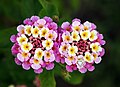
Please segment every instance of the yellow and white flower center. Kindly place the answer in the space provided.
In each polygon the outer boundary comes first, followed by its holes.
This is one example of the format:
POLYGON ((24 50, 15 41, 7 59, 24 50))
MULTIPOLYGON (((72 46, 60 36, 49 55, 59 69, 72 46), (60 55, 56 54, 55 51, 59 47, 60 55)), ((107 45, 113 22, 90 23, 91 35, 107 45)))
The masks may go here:
POLYGON ((87 40, 90 36, 90 31, 88 30, 84 30, 86 31, 81 31, 80 33, 81 37, 83 40, 87 40))
POLYGON ((88 30, 89 28, 86 26, 84 26, 84 30, 88 30))
POLYGON ((93 52, 97 52, 102 51, 102 49, 98 42, 94 43, 93 42, 90 46, 90 48, 91 48, 93 52))
POLYGON ((93 62, 94 58, 89 52, 86 52, 84 57, 83 57, 86 62, 91 63, 93 62))
POLYGON ((74 26, 73 29, 73 31, 75 31, 79 32, 81 30, 80 27, 81 26, 74 26))
POLYGON ((46 52, 45 54, 47 59, 48 57, 48 60, 51 56, 51 53, 49 52, 46 52))
POLYGON ((77 46, 69 46, 68 49, 68 54, 71 56, 75 56, 78 50, 77 46))
POLYGON ((33 37, 38 37, 39 33, 39 29, 40 28, 36 27, 31 29, 31 34, 32 32, 33 37))
POLYGON ((97 38, 97 31, 94 30, 90 32, 91 34, 89 40, 92 41, 96 40, 97 38))
POLYGON ((35 64, 39 64, 41 62, 37 59, 33 59, 33 63, 35 64))
POLYGON ((95 61, 97 57, 98 59, 98 54, 96 53, 91 54, 93 55, 94 59, 95 61))
POLYGON ((41 59, 42 59, 43 55, 43 50, 40 49, 42 48, 37 48, 35 51, 35 53, 34 58, 41 59))
POLYGON ((23 28, 19 31, 21 34, 25 34, 24 28, 23 28))
POLYGON ((42 42, 43 47, 44 47, 48 50, 52 48, 53 46, 53 41, 50 39, 46 40, 42 42))
POLYGON ((25 35, 26 33, 29 37, 31 34, 31 26, 25 26, 25 35))
POLYGON ((29 56, 29 54, 24 52, 22 52, 23 59, 24 58, 25 58, 29 56))
POLYGON ((80 39, 80 37, 77 31, 73 31, 72 34, 72 40, 75 41, 79 41, 80 39))
POLYGON ((38 28, 43 28, 44 25, 40 24, 39 23, 38 28))
POLYGON ((30 43, 28 43, 24 42, 21 46, 21 49, 25 52, 29 52, 33 47, 34 46, 30 43))
POLYGON ((75 60, 74 59, 74 57, 72 56, 68 56, 68 60, 71 61, 75 60))
POLYGON ((48 36, 49 39, 53 39, 53 35, 54 36, 51 32, 48 36))
POLYGON ((20 45, 24 42, 27 42, 28 41, 27 37, 23 34, 21 36, 17 38, 17 40, 20 45))
POLYGON ((40 31, 40 37, 45 37, 45 35, 47 35, 49 31, 49 30, 50 29, 46 28, 43 27, 40 31))
POLYGON ((72 38, 68 35, 67 35, 63 37, 63 40, 69 42, 71 39, 72 38))

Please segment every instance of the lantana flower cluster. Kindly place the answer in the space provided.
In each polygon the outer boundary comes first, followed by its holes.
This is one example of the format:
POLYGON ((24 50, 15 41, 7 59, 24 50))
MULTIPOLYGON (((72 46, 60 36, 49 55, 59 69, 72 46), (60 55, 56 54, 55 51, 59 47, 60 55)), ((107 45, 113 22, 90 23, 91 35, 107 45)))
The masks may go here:
POLYGON ((15 55, 16 58, 15 59, 16 64, 21 65, 24 69, 29 70, 31 68, 33 68, 35 73, 41 73, 43 70, 43 68, 47 68, 45 69, 50 70, 54 68, 54 63, 55 59, 54 50, 52 49, 56 40, 57 36, 57 29, 58 27, 56 23, 49 17, 40 18, 37 16, 33 16, 30 18, 26 18, 28 19, 24 20, 24 24, 17 27, 17 31, 18 31, 17 35, 12 35, 10 39, 14 44, 11 50, 12 50, 12 54, 15 55))
POLYGON ((56 62, 65 65, 68 72, 73 72, 73 70, 77 70, 81 72, 81 73, 85 73, 88 69, 88 71, 92 71, 95 69, 94 64, 97 64, 101 62, 102 58, 101 58, 104 54, 105 51, 103 47, 101 46, 105 44, 105 41, 103 39, 103 35, 99 33, 96 29, 96 25, 87 21, 82 24, 81 23, 80 19, 74 19, 71 24, 68 22, 63 22, 61 26, 62 27, 58 27, 57 23, 56 23, 49 17, 45 16, 44 18, 40 18, 37 16, 33 16, 30 18, 28 18, 24 20, 23 24, 19 25, 17 28, 18 33, 16 35, 12 35, 10 39, 14 44, 11 49, 12 53, 15 57, 15 63, 18 65, 20 65, 24 68, 22 69, 28 70, 31 68, 33 69, 35 73, 40 73, 44 70, 43 69, 51 70, 54 68, 55 64, 54 63, 56 62))
POLYGON ((81 73, 85 73, 88 69, 88 71, 93 71, 95 69, 94 64, 94 63, 97 64, 101 62, 102 58, 101 58, 104 54, 104 48, 100 47, 105 44, 105 41, 103 39, 103 35, 99 33, 96 29, 96 25, 87 21, 82 24, 81 25, 81 21, 78 19, 74 19, 71 24, 68 22, 64 22, 61 26, 61 27, 63 31, 61 38, 62 40, 61 44, 59 48, 59 52, 60 52, 62 58, 64 58, 66 65, 66 69, 68 72, 72 72, 73 70, 77 70, 81 72, 81 73))

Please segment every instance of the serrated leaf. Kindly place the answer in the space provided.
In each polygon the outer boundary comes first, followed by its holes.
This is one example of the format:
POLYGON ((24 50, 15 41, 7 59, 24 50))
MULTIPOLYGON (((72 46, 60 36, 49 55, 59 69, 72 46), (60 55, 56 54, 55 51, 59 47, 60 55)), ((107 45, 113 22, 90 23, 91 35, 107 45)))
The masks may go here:
POLYGON ((56 87, 56 84, 54 76, 54 72, 52 71, 48 71, 44 70, 44 72, 39 75, 41 86, 42 87, 56 87))

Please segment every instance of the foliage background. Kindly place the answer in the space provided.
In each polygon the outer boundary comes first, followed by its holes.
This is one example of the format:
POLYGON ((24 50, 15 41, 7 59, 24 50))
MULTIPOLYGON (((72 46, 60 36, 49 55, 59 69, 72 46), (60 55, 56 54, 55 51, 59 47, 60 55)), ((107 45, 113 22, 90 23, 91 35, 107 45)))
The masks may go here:
MULTIPOLYGON (((73 72, 76 74, 71 74, 72 78, 69 82, 64 80, 63 76, 59 75, 58 70, 55 71, 58 75, 55 76, 56 83, 56 87, 108 87, 120 87, 120 82, 119 84, 120 78, 120 21, 120 0, 1 0, 0 3, 0 87, 8 87, 8 85, 12 84, 17 85, 24 84, 28 86, 29 87, 35 87, 34 83, 33 85, 33 80, 35 79, 35 75, 33 71, 31 70, 27 71, 23 70, 20 66, 17 66, 14 62, 14 58, 11 54, 10 49, 12 45, 12 44, 9 39, 11 35, 16 33, 16 27, 20 24, 21 24, 24 19, 33 15, 38 15, 41 17, 46 16, 44 15, 50 16, 57 15, 60 17, 59 24, 60 26, 63 21, 69 21, 74 18, 80 18, 83 22, 88 20, 89 21, 94 22, 97 26, 98 31, 100 31, 100 33, 103 33, 104 37, 107 42, 105 46, 106 52, 105 56, 104 56, 101 64, 97 65, 96 64, 96 68, 94 72, 88 72, 84 75, 84 79, 83 77, 80 73, 76 72, 73 72), (76 84, 78 85, 73 85, 76 84)), ((47 78, 46 74, 44 78, 47 78)))

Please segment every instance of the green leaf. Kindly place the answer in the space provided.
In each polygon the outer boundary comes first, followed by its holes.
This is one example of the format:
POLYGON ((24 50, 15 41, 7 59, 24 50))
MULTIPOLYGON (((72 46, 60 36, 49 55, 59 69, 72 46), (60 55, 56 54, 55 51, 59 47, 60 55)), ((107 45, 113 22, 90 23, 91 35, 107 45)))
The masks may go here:
POLYGON ((17 32, 16 28, 14 27, 12 28, 4 29, 0 30, 0 38, 1 36, 0 41, 0 45, 1 43, 0 48, 7 48, 11 46, 12 42, 11 43, 10 38, 12 34, 16 34, 17 32))
POLYGON ((39 15, 41 15, 41 13, 46 15, 44 15, 45 16, 47 15, 48 16, 52 17, 53 15, 57 15, 58 17, 59 13, 57 7, 52 3, 45 0, 39 0, 40 3, 40 2, 43 8, 43 9, 41 10, 42 12, 41 11, 39 15), (44 12, 46 12, 44 13, 44 12), (44 10, 43 9, 44 9, 44 10), (43 12, 43 13, 42 13, 43 12))
POLYGON ((46 11, 47 10, 43 9, 39 12, 39 16, 41 17, 48 16, 46 11))
POLYGON ((73 71, 75 72, 69 73, 71 77, 68 79, 64 79, 69 83, 75 85, 77 85, 81 83, 83 79, 84 75, 77 71, 73 71))
POLYGON ((52 71, 48 71, 44 70, 44 72, 39 75, 40 80, 41 84, 41 87, 56 87, 56 84, 54 76, 54 72, 52 71))

